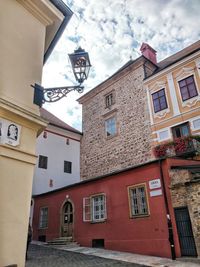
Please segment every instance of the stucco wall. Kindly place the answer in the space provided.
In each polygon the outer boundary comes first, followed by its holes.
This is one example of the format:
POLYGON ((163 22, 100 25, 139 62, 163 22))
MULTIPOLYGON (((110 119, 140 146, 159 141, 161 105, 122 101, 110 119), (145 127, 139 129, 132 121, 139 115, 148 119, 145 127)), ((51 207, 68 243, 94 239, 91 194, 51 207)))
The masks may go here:
POLYGON ((38 168, 38 158, 35 168, 33 183, 33 195, 40 194, 45 192, 54 190, 61 187, 80 181, 80 135, 67 131, 54 127, 48 126, 46 130, 47 138, 43 138, 43 133, 37 138, 36 153, 38 156, 40 155, 48 157, 48 164, 47 169, 38 168), (64 173, 64 161, 68 161, 72 162, 72 173, 64 173), (69 145, 65 144, 67 139, 69 139, 69 145), (52 181, 52 186, 50 186, 50 178, 52 181))
POLYGON ((60 214, 62 204, 69 199, 73 203, 74 209, 74 224, 73 239, 83 246, 92 246, 92 239, 104 239, 105 244, 105 248, 110 249, 129 252, 167 257, 171 257, 168 235, 166 211, 163 194, 158 196, 151 197, 148 181, 159 178, 160 173, 159 164, 155 163, 138 168, 102 179, 95 181, 89 181, 89 183, 76 186, 60 191, 36 197, 35 202, 33 226, 34 226, 34 239, 37 240, 40 235, 45 235, 47 241, 60 236, 61 219, 60 214), (107 218, 105 222, 95 223, 87 222, 83 222, 83 198, 99 193, 104 193, 106 196, 107 218), (147 192, 149 207, 149 216, 138 218, 130 218, 128 194, 128 186, 137 185, 145 182, 147 192), (48 229, 38 229, 39 219, 40 207, 49 207, 48 229))

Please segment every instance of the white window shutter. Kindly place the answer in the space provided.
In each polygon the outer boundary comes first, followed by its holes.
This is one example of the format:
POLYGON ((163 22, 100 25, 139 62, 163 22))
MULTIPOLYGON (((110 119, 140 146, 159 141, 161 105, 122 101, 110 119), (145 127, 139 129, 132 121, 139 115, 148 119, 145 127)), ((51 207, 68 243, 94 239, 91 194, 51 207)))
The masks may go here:
POLYGON ((104 195, 104 208, 105 210, 104 219, 107 219, 107 208, 106 199, 106 195, 104 195))
POLYGON ((91 199, 89 197, 85 197, 84 199, 83 197, 83 221, 86 222, 90 222, 91 220, 91 199))

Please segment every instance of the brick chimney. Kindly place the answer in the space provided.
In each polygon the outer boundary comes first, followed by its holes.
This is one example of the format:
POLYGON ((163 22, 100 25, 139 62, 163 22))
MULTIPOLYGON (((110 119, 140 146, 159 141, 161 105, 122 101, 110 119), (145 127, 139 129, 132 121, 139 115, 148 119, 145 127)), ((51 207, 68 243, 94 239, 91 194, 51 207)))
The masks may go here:
POLYGON ((157 51, 154 50, 151 46, 146 43, 142 43, 142 45, 140 49, 141 52, 143 56, 150 60, 152 62, 156 65, 157 64, 157 60, 156 55, 157 51))

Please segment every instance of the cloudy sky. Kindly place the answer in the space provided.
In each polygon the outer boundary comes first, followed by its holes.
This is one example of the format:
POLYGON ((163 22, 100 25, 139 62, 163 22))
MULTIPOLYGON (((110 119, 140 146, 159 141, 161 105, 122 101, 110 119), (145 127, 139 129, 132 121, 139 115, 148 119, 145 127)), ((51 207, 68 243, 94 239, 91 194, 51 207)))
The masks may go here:
MULTIPOLYGON (((86 50, 89 54, 92 66, 88 80, 84 82, 85 88, 84 94, 106 79, 127 62, 130 58, 135 59, 140 55, 140 47, 143 41, 149 43, 157 52, 157 59, 159 61, 200 39, 200 0, 99 0, 63 0, 70 8, 74 13, 65 31, 45 66, 43 72, 43 79, 42 83, 44 87, 62 86, 75 84, 75 81, 68 58, 68 54, 71 53, 80 46, 86 50)), ((58 102, 44 105, 45 108, 70 125, 81 130, 81 107, 76 100, 81 96, 76 92, 71 92, 68 97, 63 99, 58 102)))

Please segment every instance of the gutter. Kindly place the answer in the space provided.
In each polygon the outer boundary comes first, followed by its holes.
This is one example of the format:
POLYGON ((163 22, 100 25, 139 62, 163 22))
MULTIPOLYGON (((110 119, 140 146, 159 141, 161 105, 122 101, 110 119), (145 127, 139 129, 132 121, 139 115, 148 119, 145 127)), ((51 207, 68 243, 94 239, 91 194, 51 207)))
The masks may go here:
POLYGON ((167 198, 166 187, 165 187, 163 171, 162 166, 162 160, 159 160, 159 164, 160 172, 161 181, 163 189, 163 193, 164 197, 165 206, 167 214, 168 233, 169 236, 168 239, 170 243, 171 252, 171 256, 172 260, 175 260, 176 258, 175 247, 174 242, 174 238, 172 224, 170 215, 169 206, 167 198))
POLYGON ((65 17, 59 28, 49 46, 45 54, 44 53, 43 65, 44 65, 52 52, 54 48, 64 31, 67 25, 73 14, 73 13, 65 3, 61 0, 49 0, 65 17))

